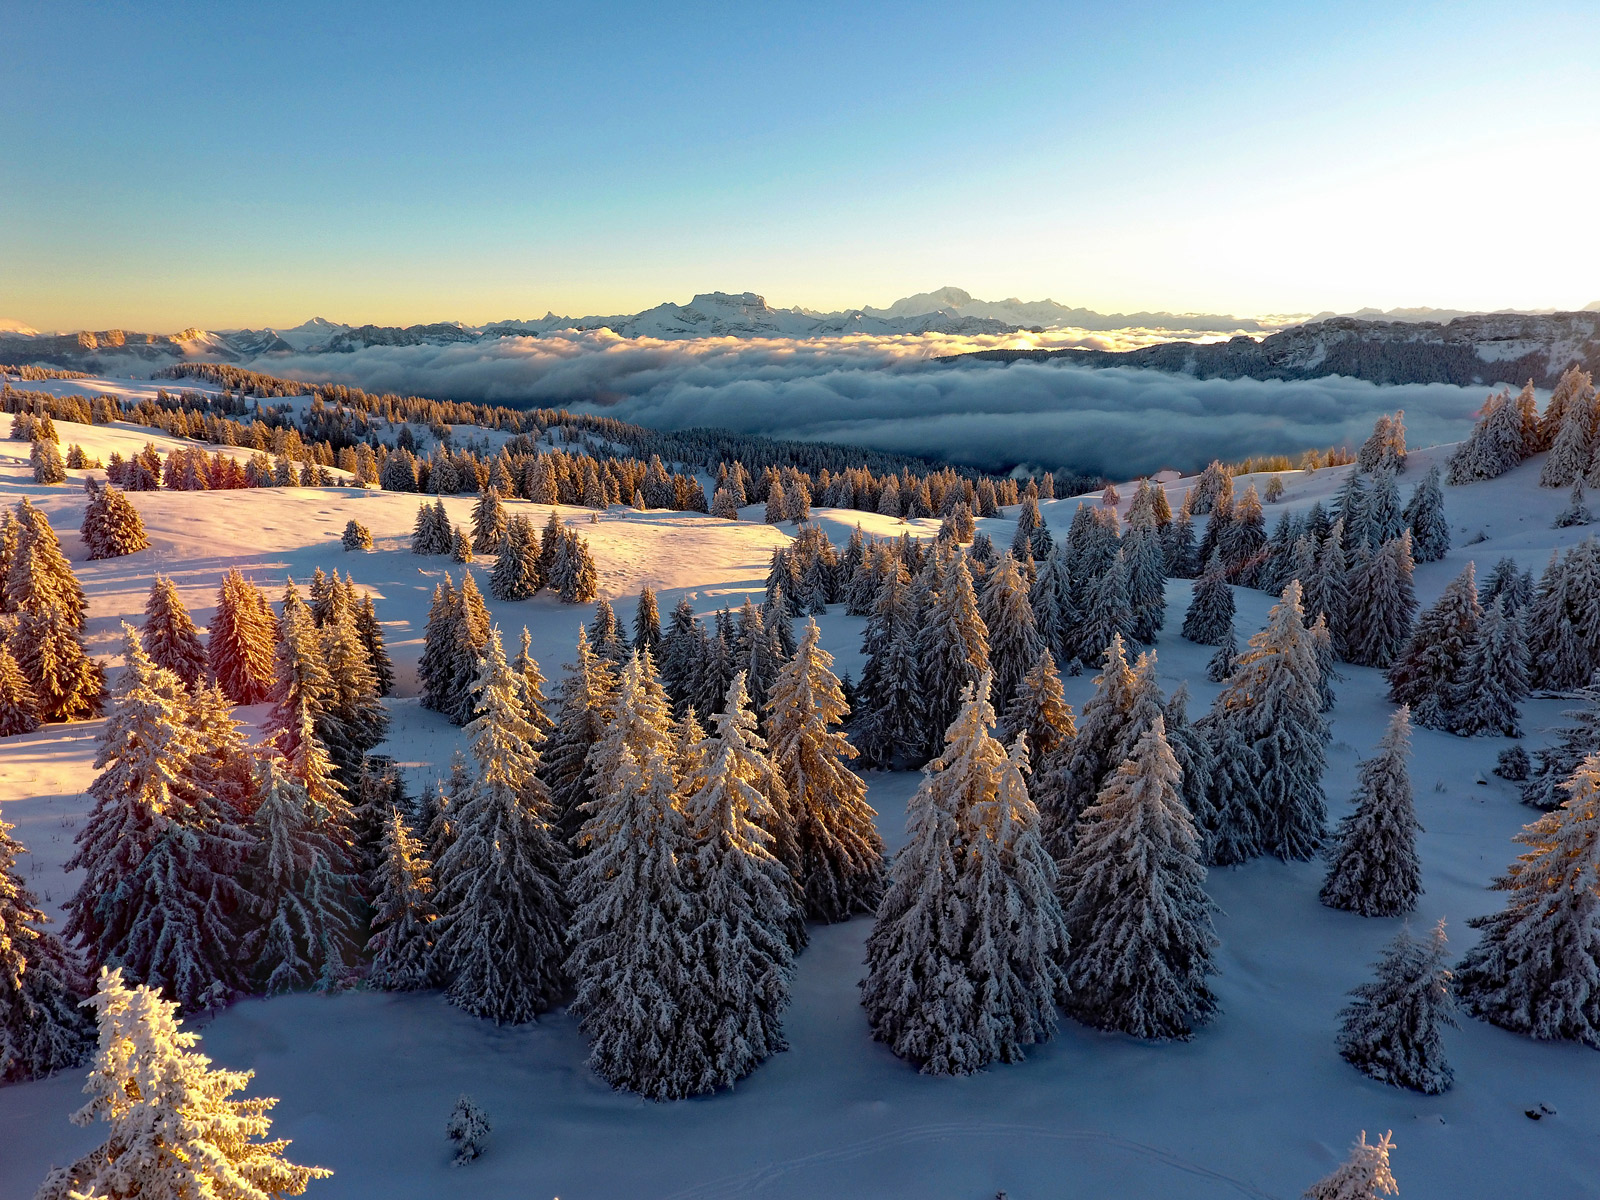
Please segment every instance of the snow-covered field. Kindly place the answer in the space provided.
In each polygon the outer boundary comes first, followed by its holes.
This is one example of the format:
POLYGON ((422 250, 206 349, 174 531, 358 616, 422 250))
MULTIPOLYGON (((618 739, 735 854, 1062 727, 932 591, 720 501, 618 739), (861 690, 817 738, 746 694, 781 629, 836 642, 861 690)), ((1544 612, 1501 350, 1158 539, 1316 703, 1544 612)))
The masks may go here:
MULTIPOLYGON (((1334 1016, 1400 924, 1328 910, 1316 900, 1323 867, 1266 860, 1211 873, 1207 886, 1219 906, 1221 1016, 1188 1043, 1146 1044, 1064 1022, 1059 1036, 1018 1064, 959 1079, 922 1077, 869 1037, 857 994, 868 921, 816 929, 799 961, 786 1026, 791 1047, 728 1093, 664 1106, 615 1092, 584 1068, 585 1042, 564 1010, 526 1026, 498 1028, 447 1006, 437 993, 309 995, 243 1001, 198 1026, 216 1063, 258 1072, 251 1092, 279 1097, 274 1132, 294 1139, 293 1159, 334 1169, 312 1197, 469 1197, 993 1197, 1292 1197, 1333 1167, 1359 1131, 1395 1130, 1394 1168, 1406 1198, 1600 1195, 1600 1057, 1580 1045, 1539 1043, 1472 1020, 1446 1036, 1457 1084, 1437 1098, 1373 1083, 1338 1058, 1334 1016), (474 1094, 495 1126, 483 1159, 456 1170, 443 1125, 461 1091, 474 1094), (1536 1122, 1523 1113, 1543 1103, 1556 1113, 1536 1122)), ((81 488, 32 485, 23 442, 0 441, 0 503, 27 496, 47 512, 90 596, 90 651, 112 661, 121 620, 139 621, 153 574, 171 574, 198 624, 209 620, 222 574, 234 566, 276 594, 288 574, 304 584, 316 567, 347 572, 374 595, 400 679, 388 752, 405 765, 413 793, 444 771, 461 732, 416 704, 414 670, 432 587, 446 570, 471 570, 406 550, 418 498, 340 488, 133 494, 152 548, 125 558, 88 563, 75 535, 85 501, 81 488), (338 535, 352 516, 373 530, 374 553, 343 553, 338 535)), ((1464 922, 1499 905, 1486 886, 1514 855, 1510 836, 1534 815, 1489 769, 1504 742, 1416 730, 1414 767, 1425 891, 1413 924, 1420 930, 1445 917, 1458 954, 1477 936, 1464 922)), ((656 586, 663 615, 685 594, 702 615, 761 591, 769 551, 793 529, 681 513, 562 510, 591 541, 605 593, 627 620, 641 586, 656 586)), ((84 813, 97 721, 0 740, 0 806, 34 853, 23 869, 53 910, 72 889, 61 868, 84 813)), ((1536 487, 1542 455, 1496 481, 1445 491, 1455 546, 1446 560, 1417 569, 1418 596, 1426 605, 1471 558, 1482 572, 1508 553, 1537 574, 1552 548, 1580 541, 1585 530, 1549 528, 1568 497, 1536 487)), ((80 1075, 0 1089, 0 1200, 28 1197, 47 1171, 93 1145, 100 1131, 70 1126, 80 1075)), ((1371 752, 1391 711, 1378 672, 1343 666, 1326 784, 1335 819, 1347 809, 1357 759, 1371 752)), ((539 598, 488 605, 508 636, 527 626, 546 676, 556 677, 589 610, 539 598)), ((1217 692, 1203 675, 1211 651, 1176 636, 1192 585, 1173 580, 1159 653, 1163 686, 1188 680, 1197 714, 1217 692)), ((59 424, 61 438, 100 456, 173 442, 155 431, 59 424)), ((915 774, 869 775, 883 837, 896 850, 915 774)), ((836 614, 822 619, 825 646, 858 675, 861 620, 836 614)), ((1330 496, 1346 470, 1288 475, 1287 508, 1330 496)), ((859 520, 868 533, 897 534, 905 527, 885 517, 824 509, 818 515, 838 543, 859 520)), ((1526 745, 1545 742, 1565 705, 1549 698, 1525 706, 1526 745)), ((1270 597, 1238 592, 1240 632, 1263 625, 1270 597)), ((1051 528, 1063 534, 1077 500, 1041 505, 1051 528)), ((1447 450, 1413 453, 1402 493, 1447 450)), ((452 520, 466 526, 472 497, 446 498, 452 520)), ((1064 681, 1076 708, 1092 687, 1089 675, 1064 681)), ((1001 545, 1010 544, 1010 520, 980 522, 1001 545)))

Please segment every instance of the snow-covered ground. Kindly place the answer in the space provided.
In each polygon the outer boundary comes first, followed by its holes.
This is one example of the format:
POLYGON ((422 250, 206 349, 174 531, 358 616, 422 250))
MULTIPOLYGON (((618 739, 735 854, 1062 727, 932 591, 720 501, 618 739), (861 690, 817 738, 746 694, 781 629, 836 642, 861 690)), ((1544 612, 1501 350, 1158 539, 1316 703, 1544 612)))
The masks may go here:
MULTIPOLYGON (((1600 1057, 1577 1045, 1539 1043, 1472 1020, 1446 1038, 1458 1081, 1443 1097, 1425 1097, 1374 1083, 1341 1061, 1334 1047, 1335 1015, 1399 924, 1327 910, 1316 900, 1323 867, 1266 860, 1211 874, 1207 887, 1219 905, 1221 1016, 1188 1043, 1146 1044, 1064 1023, 1057 1039, 1016 1064, 962 1079, 924 1078, 870 1039, 857 995, 868 921, 816 929, 799 962, 786 1025, 791 1047, 727 1094, 662 1106, 612 1091, 584 1068, 585 1042, 564 1010, 524 1027, 498 1028, 447 1006, 437 993, 304 995, 241 1002, 199 1026, 217 1063, 258 1072, 251 1092, 279 1097, 274 1132, 294 1139, 293 1158, 335 1170, 310 1196, 398 1199, 448 1197, 993 1197, 1292 1197, 1334 1166, 1358 1131, 1395 1130, 1394 1167, 1406 1198, 1579 1197, 1600 1192, 1600 1057), (443 1124, 461 1091, 474 1094, 495 1126, 483 1159, 455 1170, 443 1124), (1543 1103, 1557 1114, 1535 1122, 1523 1113, 1543 1103)), ((138 621, 154 573, 172 574, 198 623, 209 621, 221 575, 234 566, 276 594, 287 574, 304 584, 316 567, 349 572, 374 595, 400 678, 388 751, 406 766, 413 792, 444 771, 461 733, 416 704, 414 670, 431 590, 445 571, 475 570, 406 551, 418 498, 341 488, 133 494, 153 545, 130 557, 87 563, 75 533, 85 503, 81 488, 32 485, 24 443, 0 441, 0 503, 27 496, 47 512, 90 595, 90 650, 112 660, 121 620, 138 621), (344 553, 337 539, 352 516, 373 530, 374 553, 344 553)), ((1446 917, 1457 953, 1476 937, 1464 922, 1499 905, 1486 886, 1514 855, 1510 836, 1533 815, 1489 769, 1504 739, 1462 740, 1418 728, 1414 766, 1425 889, 1415 927, 1446 917)), ((641 586, 656 586, 664 617, 684 594, 702 615, 761 591, 769 551, 793 530, 689 514, 561 511, 591 541, 605 593, 628 621, 641 586)), ((85 811, 97 721, 0 740, 0 806, 34 853, 23 869, 53 910, 74 886, 61 870, 85 811)), ((1586 531, 1549 528, 1567 495, 1537 488, 1538 458, 1499 480, 1445 492, 1455 546, 1447 560, 1418 568, 1418 594, 1425 604, 1472 558, 1483 572, 1506 553, 1538 572, 1552 548, 1576 543, 1586 531)), ((0 1200, 27 1197, 53 1163, 67 1162, 101 1135, 69 1125, 82 1078, 74 1074, 0 1090, 0 1200)), ((1326 783, 1335 818, 1347 810, 1356 760, 1372 750, 1391 711, 1378 672, 1343 667, 1326 783)), ((527 624, 546 675, 557 676, 589 611, 543 597, 488 605, 511 639, 527 624)), ((1198 714, 1218 690, 1203 677, 1210 651, 1176 636, 1191 584, 1172 581, 1159 654, 1164 687, 1188 680, 1198 714)), ((99 455, 173 441, 153 431, 59 424, 61 437, 99 455)), ((885 841, 897 849, 915 774, 869 775, 885 841)), ((841 669, 859 673, 861 620, 833 613, 821 625, 841 669)), ((1346 469, 1287 475, 1286 508, 1331 495, 1346 469)), ((897 534, 907 526, 875 515, 823 510, 818 515, 838 543, 858 521, 868 533, 897 534)), ((1524 711, 1530 748, 1545 742, 1564 704, 1536 699, 1524 711)), ((1240 631, 1264 624, 1270 597, 1238 592, 1240 631)), ((1077 500, 1041 505, 1056 534, 1064 533, 1077 500)), ((1413 454, 1404 493, 1443 448, 1413 454)), ((445 498, 452 520, 466 526, 472 497, 445 498)), ((1088 675, 1064 681, 1075 708, 1090 694, 1088 675)), ((979 522, 1006 546, 1012 521, 979 522)), ((935 521, 909 527, 931 537, 935 521)))

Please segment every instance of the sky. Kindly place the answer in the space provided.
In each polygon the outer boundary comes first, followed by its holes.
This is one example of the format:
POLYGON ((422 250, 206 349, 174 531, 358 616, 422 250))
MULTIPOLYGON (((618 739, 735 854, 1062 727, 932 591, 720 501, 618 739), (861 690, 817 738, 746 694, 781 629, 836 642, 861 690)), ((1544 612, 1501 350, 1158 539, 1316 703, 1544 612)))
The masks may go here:
POLYGON ((762 292, 772 303, 835 311, 953 284, 984 298, 1054 299, 1103 311, 1166 310, 1260 315, 1393 306, 1575 308, 1600 298, 1600 243, 1592 217, 1600 185, 1600 6, 1592 3, 1183 3, 615 5, 338 4, 204 5, 6 1, 6 95, 0 113, 0 314, 42 329, 291 326, 313 315, 381 324, 622 313, 712 290, 762 292))

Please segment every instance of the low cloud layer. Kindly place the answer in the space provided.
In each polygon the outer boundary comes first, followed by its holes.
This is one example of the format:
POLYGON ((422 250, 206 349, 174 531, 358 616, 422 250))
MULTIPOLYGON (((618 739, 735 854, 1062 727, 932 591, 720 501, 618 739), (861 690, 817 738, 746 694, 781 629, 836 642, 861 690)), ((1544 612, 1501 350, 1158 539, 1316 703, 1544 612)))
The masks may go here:
MULTIPOLYGON (((1361 442, 1378 414, 1404 408, 1413 446, 1463 438, 1486 392, 1443 384, 1384 386, 1339 377, 1293 382, 1202 380, 1138 369, 1090 370, 1053 362, 947 364, 931 361, 932 355, 980 347, 973 339, 905 338, 806 341, 715 339, 694 342, 624 339, 602 332, 443 346, 373 347, 350 354, 263 358, 258 368, 307 381, 334 380, 373 390, 597 412, 661 429, 710 426, 781 438, 841 442, 922 455, 989 470, 1007 470, 1020 464, 1098 472, 1121 478, 1169 467, 1191 470, 1209 461, 1361 442)), ((1076 336, 1057 331, 1053 344, 1072 344, 1076 336)), ((1142 342, 1141 331, 1126 331, 1127 341, 1142 342)), ((982 339, 989 344, 1017 344, 1013 339, 982 339)), ((1107 334, 1093 334, 1093 344, 1106 345, 1107 334)))

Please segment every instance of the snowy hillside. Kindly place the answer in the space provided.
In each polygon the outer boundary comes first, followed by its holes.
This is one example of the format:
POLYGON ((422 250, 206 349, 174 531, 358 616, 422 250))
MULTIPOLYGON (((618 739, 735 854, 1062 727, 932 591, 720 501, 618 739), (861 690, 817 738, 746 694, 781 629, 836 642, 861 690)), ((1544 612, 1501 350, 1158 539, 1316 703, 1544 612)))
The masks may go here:
MULTIPOLYGON (((1325 864, 1263 860, 1211 871, 1205 885, 1218 907, 1220 1016, 1188 1042, 1146 1043, 1069 1022, 1022 1061, 962 1078, 925 1077, 870 1037, 859 996, 869 919, 811 928, 784 1023, 790 1046, 729 1091, 664 1105, 612 1090, 585 1067, 586 1041, 564 1008, 523 1026, 496 1026, 445 1004, 438 992, 309 994, 242 1000, 193 1026, 216 1065, 256 1071, 250 1094, 277 1096, 273 1133, 293 1139, 293 1159, 334 1169, 309 1196, 396 1200, 489 1196, 694 1198, 1083 1197, 1292 1198, 1339 1163, 1358 1131, 1394 1131, 1394 1168, 1406 1200, 1594 1195, 1600 1167, 1599 1057, 1583 1045, 1535 1041, 1469 1018, 1444 1038, 1457 1075, 1453 1090, 1431 1097, 1377 1084, 1347 1065, 1335 1050, 1336 1014, 1403 922, 1334 912, 1317 901, 1325 864), (494 1124, 482 1159, 455 1170, 443 1125, 460 1093, 471 1092, 494 1124)), ((398 677, 386 743, 415 795, 446 774, 463 732, 419 705, 416 670, 434 585, 470 571, 512 646, 524 625, 553 685, 593 607, 561 605, 547 593, 512 603, 490 597, 488 561, 465 566, 409 552, 420 496, 347 487, 129 492, 152 544, 129 556, 90 562, 77 534, 86 501, 78 470, 64 487, 33 484, 26 442, 0 440, 0 506, 25 497, 46 513, 89 597, 86 645, 114 667, 123 620, 138 623, 154 576, 167 574, 202 628, 213 618, 221 578, 235 568, 277 599, 288 576, 304 586, 316 570, 347 572, 373 597, 398 677), (371 529, 372 552, 346 553, 339 537, 351 519, 371 529)), ((763 595, 770 551, 793 540, 794 524, 767 525, 754 504, 734 523, 687 511, 559 508, 560 519, 590 542, 602 594, 629 620, 642 588, 655 588, 663 618, 684 597, 701 617, 763 595)), ((1510 837, 1535 816, 1490 769, 1507 739, 1470 740, 1418 728, 1413 762, 1424 892, 1411 924, 1419 934, 1444 917, 1457 956, 1478 936, 1465 922, 1501 905, 1488 885, 1516 853, 1510 837)), ((0 811, 33 852, 24 876, 55 914, 77 883, 62 870, 85 815, 99 720, 0 739, 0 811)), ((1417 597, 1426 607, 1471 560, 1483 576, 1504 555, 1537 574, 1553 550, 1578 544, 1588 530, 1551 528, 1568 494, 1538 487, 1543 454, 1495 480, 1444 490, 1452 551, 1416 569, 1417 597)), ((90 1149, 101 1131, 71 1126, 83 1076, 74 1072, 0 1089, 0 1198, 29 1197, 48 1169, 90 1149)), ((1379 671, 1341 664, 1325 782, 1334 819, 1347 812, 1358 760, 1371 754, 1393 712, 1379 671)), ((1205 674, 1212 651, 1178 636, 1193 583, 1171 579, 1157 652, 1163 690, 1188 683, 1196 714, 1219 692, 1205 674)), ((695 336, 749 336, 717 321, 811 322, 746 295, 647 312, 652 337, 708 322, 695 336)), ((60 440, 100 458, 187 443, 145 428, 56 422, 60 440)), ((940 522, 818 507, 815 520, 841 546, 858 524, 868 536, 934 538, 940 522)), ((912 772, 866 772, 878 827, 891 853, 905 843, 905 808, 919 780, 912 772)), ((817 621, 839 672, 861 676, 863 620, 836 606, 817 621)), ((1331 501, 1350 468, 1285 473, 1286 493, 1266 518, 1331 501)), ((1539 697, 1524 705, 1525 746, 1544 745, 1567 703, 1539 697)), ((1236 588, 1240 639, 1265 625, 1272 596, 1236 588)), ((1058 542, 1091 496, 1041 501, 1041 513, 1058 542)), ((1452 447, 1412 452, 1400 486, 1406 494, 1452 447)), ((976 522, 1001 547, 1010 546, 1018 510, 976 522)), ((474 495, 442 497, 452 524, 469 527, 474 495)), ((1079 713, 1093 687, 1090 673, 1062 680, 1079 713)), ((357 339, 363 332, 325 324, 285 334, 357 339)), ((512 499, 506 509, 542 525, 550 507, 512 499)), ((1163 483, 1175 510, 1193 478, 1163 483)), ((258 730, 266 705, 241 710, 258 730)), ((1120 487, 1125 518, 1135 487, 1120 487)))

